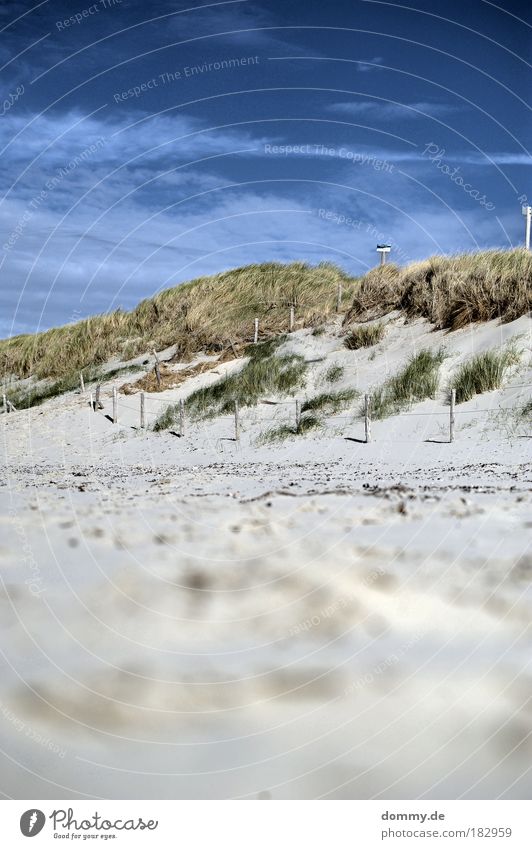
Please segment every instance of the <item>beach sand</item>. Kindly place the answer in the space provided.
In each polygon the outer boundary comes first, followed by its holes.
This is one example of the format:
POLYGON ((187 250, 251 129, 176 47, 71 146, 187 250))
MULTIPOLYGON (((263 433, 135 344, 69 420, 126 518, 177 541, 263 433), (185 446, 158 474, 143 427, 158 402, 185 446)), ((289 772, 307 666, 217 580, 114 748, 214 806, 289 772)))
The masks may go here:
MULTIPOLYGON (((449 356, 442 368, 448 372, 472 352, 518 338, 524 351, 520 368, 503 389, 461 405, 454 444, 448 443, 448 413, 442 397, 415 405, 404 415, 373 423, 373 442, 364 445, 364 422, 347 413, 329 421, 327 429, 277 445, 260 444, 263 431, 293 415, 292 404, 264 404, 243 412, 241 442, 235 442, 232 417, 188 425, 185 438, 138 430, 138 395, 121 397, 119 425, 107 420, 111 384, 103 385, 104 412, 94 413, 83 396, 72 393, 40 407, 1 417, 3 464, 0 552, 1 667, 0 746, 4 795, 17 798, 528 798, 532 790, 531 549, 532 503, 529 423, 516 420, 513 410, 530 397, 530 319, 443 335, 421 322, 406 324, 392 315, 389 335, 377 351, 346 352, 333 330, 317 340, 306 331, 293 335, 292 349, 324 359, 313 367, 309 394, 319 386, 323 369, 334 362, 346 367, 345 383, 364 391, 395 371, 413 349, 445 343, 449 356)), ((147 402, 151 422, 163 399, 174 400, 220 376, 206 374, 147 402)))

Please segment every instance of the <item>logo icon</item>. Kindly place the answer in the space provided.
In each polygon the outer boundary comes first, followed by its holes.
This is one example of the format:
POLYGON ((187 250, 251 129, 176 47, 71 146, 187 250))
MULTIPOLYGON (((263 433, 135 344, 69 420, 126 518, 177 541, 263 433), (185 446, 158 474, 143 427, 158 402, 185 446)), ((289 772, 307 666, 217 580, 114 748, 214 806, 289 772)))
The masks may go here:
POLYGON ((40 833, 44 826, 46 821, 45 813, 37 809, 29 809, 20 817, 20 828, 23 835, 27 837, 32 837, 40 833))

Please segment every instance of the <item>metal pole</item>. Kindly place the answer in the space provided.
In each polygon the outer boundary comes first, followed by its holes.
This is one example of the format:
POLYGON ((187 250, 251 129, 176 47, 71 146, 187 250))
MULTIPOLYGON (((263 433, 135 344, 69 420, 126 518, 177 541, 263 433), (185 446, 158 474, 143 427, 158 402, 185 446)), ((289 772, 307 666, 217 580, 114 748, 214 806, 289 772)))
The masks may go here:
POLYGON ((255 317, 254 324, 254 344, 258 343, 259 323, 259 319, 255 317))
POLYGON ((532 207, 528 207, 526 217, 525 242, 525 246, 526 250, 530 250, 531 225, 532 215, 532 207))
POLYGON ((385 264, 386 260, 386 256, 384 251, 380 251, 380 264, 381 266, 385 264))
POLYGON ((117 391, 116 387, 113 387, 113 414, 112 416, 114 425, 118 423, 118 402, 117 391))

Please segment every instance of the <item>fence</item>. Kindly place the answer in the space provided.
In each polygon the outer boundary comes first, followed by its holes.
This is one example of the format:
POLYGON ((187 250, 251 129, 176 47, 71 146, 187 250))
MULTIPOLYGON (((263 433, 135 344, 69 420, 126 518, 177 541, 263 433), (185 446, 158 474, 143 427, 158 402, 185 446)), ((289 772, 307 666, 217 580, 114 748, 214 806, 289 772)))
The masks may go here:
MULTIPOLYGON (((186 402, 183 398, 176 402, 171 400, 158 398, 143 391, 138 392, 138 406, 126 403, 119 397, 117 388, 113 386, 111 395, 112 413, 106 416, 113 425, 119 424, 119 410, 123 409, 134 412, 138 415, 138 429, 147 431, 147 401, 170 406, 177 407, 176 420, 179 436, 184 439, 187 427, 186 412, 186 402)), ((446 417, 448 432, 448 442, 453 443, 456 435, 456 416, 508 411, 512 408, 485 408, 470 410, 456 410, 456 393, 454 388, 451 392, 449 406, 443 410, 417 412, 409 411, 396 413, 393 417, 446 417)), ((372 423, 372 394, 365 394, 363 399, 362 414, 340 415, 332 414, 327 417, 327 421, 320 424, 320 430, 334 429, 334 423, 347 422, 354 424, 358 421, 364 423, 364 438, 356 441, 368 443, 373 442, 372 423)), ((294 434, 300 433, 305 420, 302 399, 296 398, 291 400, 278 402, 264 401, 260 403, 293 410, 293 414, 284 419, 277 417, 260 417, 256 420, 261 424, 271 422, 292 426, 294 434)), ((233 421, 234 442, 239 442, 242 430, 242 410, 235 400, 232 414, 216 416, 233 421)), ((88 392, 89 407, 96 413, 105 409, 101 393, 101 385, 97 384, 94 392, 88 392)), ((4 394, 4 412, 11 412, 16 410, 4 394)), ((514 384, 505 388, 512 389, 532 388, 532 384, 514 384)), ((80 382, 80 393, 86 397, 85 386, 80 382)))
MULTIPOLYGON (((406 412, 394 414, 394 416, 437 416, 446 415, 448 419, 448 442, 452 443, 455 439, 456 414, 476 414, 482 412, 493 412, 493 409, 456 410, 456 393, 452 388, 448 410, 440 412, 406 412)), ((120 407, 138 412, 140 430, 147 430, 146 399, 171 406, 176 403, 165 399, 155 398, 142 391, 139 394, 139 410, 121 402, 120 407)), ((372 442, 372 397, 367 393, 364 397, 363 416, 365 437, 363 441, 368 444, 372 442)), ((304 420, 302 416, 302 404, 300 399, 294 399, 289 402, 279 402, 279 404, 291 404, 294 408, 294 434, 300 432, 304 420)), ((89 392, 89 405, 95 413, 105 408, 101 400, 101 385, 97 384, 94 392, 89 392)), ((235 400, 233 417, 234 425, 234 440, 239 443, 241 430, 241 412, 238 404, 235 400)), ((117 388, 112 388, 112 415, 108 417, 113 424, 119 424, 119 402, 117 388)), ((179 436, 185 437, 186 417, 185 400, 179 400, 179 436)), ((295 330, 295 307, 290 305, 287 319, 289 333, 295 330)), ((3 393, 3 413, 16 412, 16 407, 3 393)), ((157 353, 153 351, 155 359, 155 372, 158 387, 161 383, 160 363, 157 353)), ((259 318, 254 318, 253 343, 258 344, 260 327, 259 318)), ((336 311, 340 313, 342 302, 342 285, 338 284, 336 296, 336 311)), ((329 416, 329 420, 355 422, 355 416, 334 416, 329 416)), ((85 384, 83 373, 80 373, 80 393, 85 396, 85 384)), ((530 388, 532 384, 518 384, 506 388, 530 388)), ((275 420, 262 418, 261 422, 275 420)), ((328 428, 323 422, 321 428, 328 428)), ((233 351, 237 354, 232 341, 233 351)))

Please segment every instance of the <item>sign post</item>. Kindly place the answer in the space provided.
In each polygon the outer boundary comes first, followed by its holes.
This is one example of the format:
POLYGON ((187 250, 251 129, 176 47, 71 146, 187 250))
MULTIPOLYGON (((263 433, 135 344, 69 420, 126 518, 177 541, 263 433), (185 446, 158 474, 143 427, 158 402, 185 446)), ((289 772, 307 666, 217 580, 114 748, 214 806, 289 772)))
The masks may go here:
POLYGON ((386 255, 391 251, 391 246, 385 244, 377 245, 376 251, 380 253, 380 265, 384 265, 386 261, 386 255))
POLYGON ((531 222, 532 218, 532 206, 528 205, 524 205, 522 208, 522 213, 525 217, 525 249, 530 251, 531 222))

